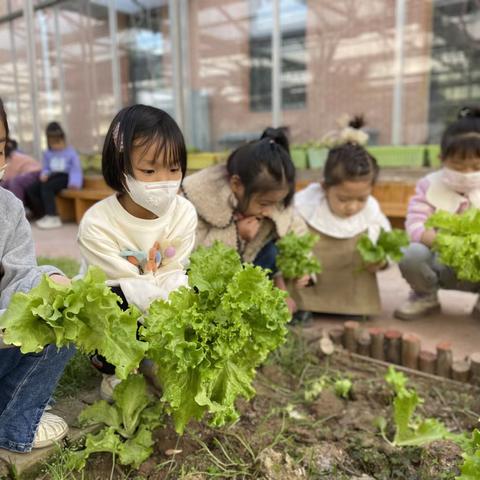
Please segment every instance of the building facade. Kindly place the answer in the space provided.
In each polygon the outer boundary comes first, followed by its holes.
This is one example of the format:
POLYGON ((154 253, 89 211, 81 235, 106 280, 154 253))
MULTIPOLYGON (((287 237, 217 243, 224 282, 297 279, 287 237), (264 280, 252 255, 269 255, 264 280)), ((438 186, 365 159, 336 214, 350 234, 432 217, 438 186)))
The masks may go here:
POLYGON ((420 144, 437 142, 446 122, 452 119, 460 105, 480 102, 480 6, 476 0, 57 0, 5 0, 0 3, 0 64, 3 70, 0 93, 5 102, 13 132, 24 150, 37 152, 46 146, 42 131, 49 121, 58 120, 64 125, 71 143, 84 153, 100 152, 109 123, 120 107, 137 102, 152 104, 171 112, 183 128, 189 146, 201 149, 223 149, 257 136, 265 127, 274 124, 288 126, 294 143, 316 141, 335 126, 336 119, 344 113, 362 114, 366 117, 373 144, 420 144), (276 100, 280 110, 272 109, 276 100))

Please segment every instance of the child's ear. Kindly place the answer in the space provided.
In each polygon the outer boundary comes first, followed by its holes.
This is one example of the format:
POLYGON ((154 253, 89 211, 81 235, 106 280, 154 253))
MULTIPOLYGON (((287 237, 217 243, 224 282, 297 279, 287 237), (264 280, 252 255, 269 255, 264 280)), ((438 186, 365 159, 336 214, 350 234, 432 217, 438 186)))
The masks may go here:
POLYGON ((243 190, 243 185, 239 176, 238 175, 234 175, 230 177, 230 186, 233 193, 238 194, 242 192, 243 190))

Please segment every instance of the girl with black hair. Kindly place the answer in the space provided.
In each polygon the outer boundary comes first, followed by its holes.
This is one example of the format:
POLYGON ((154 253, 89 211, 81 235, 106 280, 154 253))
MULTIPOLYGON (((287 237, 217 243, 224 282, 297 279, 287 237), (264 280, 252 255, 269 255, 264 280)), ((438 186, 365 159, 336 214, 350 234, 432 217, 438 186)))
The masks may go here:
MULTIPOLYGON (((447 127, 442 137, 440 154, 443 168, 419 180, 416 187, 416 192, 409 204, 406 221, 406 228, 412 242, 399 265, 403 276, 411 287, 410 298, 393 313, 397 318, 408 320, 417 318, 427 314, 440 311, 440 304, 438 298, 438 289, 443 289, 467 291, 476 293, 480 292, 480 285, 459 280, 452 269, 441 264, 431 249, 436 236, 435 230, 425 228, 425 222, 437 209, 453 213, 460 213, 472 207, 480 209, 480 107, 464 107, 459 112, 457 120, 447 127)), ((473 311, 474 316, 480 317, 480 301, 477 301, 473 311)))
POLYGON ((27 189, 28 205, 35 216, 40 218, 36 223, 37 227, 43 229, 52 229, 61 227, 62 223, 56 209, 55 194, 66 188, 78 189, 82 187, 83 181, 83 174, 79 157, 75 149, 67 144, 65 132, 58 122, 52 122, 47 125, 46 134, 48 149, 43 153, 42 169, 39 180, 27 189))
MULTIPOLYGON (((194 245, 197 220, 195 209, 191 203, 177 193, 186 171, 187 156, 183 135, 172 117, 162 110, 151 106, 135 105, 123 109, 115 116, 105 139, 102 157, 102 170, 106 183, 115 191, 113 195, 97 203, 86 212, 79 227, 78 241, 83 260, 83 271, 87 265, 98 266, 105 272, 113 289, 123 300, 123 307, 133 303, 144 312, 153 300, 160 298, 166 299, 171 291, 188 284, 185 268, 194 245)), ((114 370, 98 356, 94 358, 94 365, 106 374, 101 387, 101 394, 106 399, 110 399, 117 381, 113 375, 114 370)))
MULTIPOLYGON (((306 232, 306 227, 302 220, 294 214, 291 204, 295 189, 295 169, 288 150, 288 140, 282 130, 269 128, 262 134, 261 139, 249 143, 238 148, 230 154, 226 165, 213 166, 187 177, 183 183, 182 190, 185 196, 195 205, 199 218, 197 233, 197 245, 212 245, 216 239, 237 250, 244 261, 253 263, 271 271, 277 286, 286 289, 285 284, 275 265, 277 253, 276 240, 291 231, 301 234, 306 232)), ((293 301, 288 299, 289 306, 292 311, 297 310, 293 301)), ((299 285, 305 285, 308 281, 308 277, 299 280, 299 285)))
POLYGON ((312 184, 302 191, 296 194, 294 201, 297 211, 308 225, 311 231, 321 238, 314 248, 314 253, 322 264, 322 273, 315 285, 305 289, 293 291, 292 295, 301 310, 314 312, 366 316, 380 313, 381 307, 376 272, 386 265, 380 264, 364 265, 356 247, 359 238, 366 232, 375 243, 382 229, 390 230, 390 224, 371 193, 377 178, 379 169, 375 159, 361 144, 369 138, 360 130, 364 121, 359 117, 355 117, 340 133, 338 142, 343 142, 330 150, 325 164, 322 182, 312 184))
MULTIPOLYGON (((0 332, 0 448, 22 453, 29 452, 33 448, 41 448, 53 445, 65 437, 68 431, 68 425, 63 419, 45 410, 48 404, 66 364, 74 352, 73 348, 58 348, 54 345, 48 345, 39 353, 22 355, 20 348, 2 344, 2 332, 0 332)), ((10 191, 0 188, 0 316, 8 306, 12 296, 17 292, 27 292, 37 285, 45 274, 58 284, 68 284, 69 280, 53 267, 47 266, 37 266, 34 246, 30 227, 26 219, 22 203, 10 191)), ((0 99, 0 180, 5 172, 5 146, 9 132, 7 118, 2 101, 0 99)))

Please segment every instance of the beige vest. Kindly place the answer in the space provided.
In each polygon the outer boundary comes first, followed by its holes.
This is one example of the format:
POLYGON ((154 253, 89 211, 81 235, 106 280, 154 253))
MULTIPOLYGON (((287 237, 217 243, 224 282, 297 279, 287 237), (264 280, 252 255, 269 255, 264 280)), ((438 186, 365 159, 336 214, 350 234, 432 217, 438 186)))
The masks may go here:
POLYGON ((348 239, 339 239, 330 237, 314 230, 310 230, 321 238, 314 248, 313 254, 320 260, 322 267, 322 273, 318 275, 317 282, 314 286, 298 289, 290 286, 289 290, 299 309, 313 312, 352 315, 378 315, 381 311, 381 304, 376 274, 370 273, 363 269, 362 259, 356 249, 357 242, 362 234, 348 239))

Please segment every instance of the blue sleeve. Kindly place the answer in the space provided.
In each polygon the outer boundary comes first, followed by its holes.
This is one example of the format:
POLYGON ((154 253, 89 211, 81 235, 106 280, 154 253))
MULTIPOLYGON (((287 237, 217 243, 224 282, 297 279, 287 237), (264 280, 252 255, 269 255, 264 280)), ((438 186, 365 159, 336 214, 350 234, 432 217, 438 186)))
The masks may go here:
POLYGON ((68 188, 72 188, 79 189, 82 187, 83 181, 83 173, 79 157, 76 151, 72 147, 72 154, 69 172, 68 188))
POLYGON ((44 152, 43 151, 42 164, 42 169, 41 174, 49 175, 51 173, 50 166, 50 156, 48 150, 44 152))

